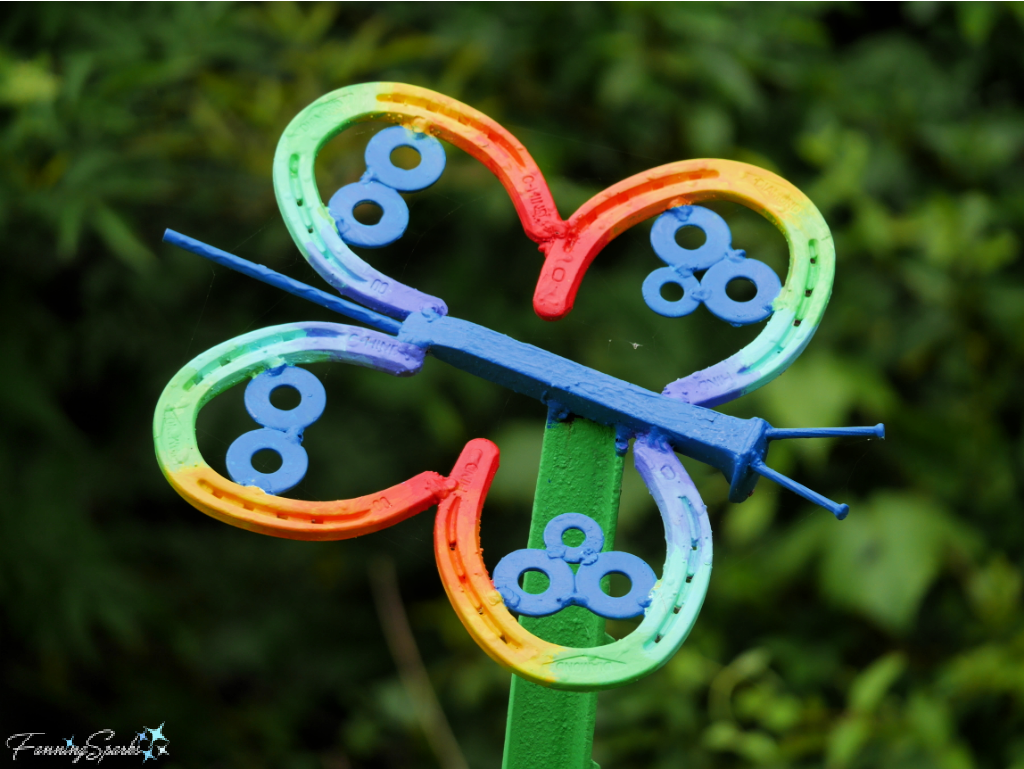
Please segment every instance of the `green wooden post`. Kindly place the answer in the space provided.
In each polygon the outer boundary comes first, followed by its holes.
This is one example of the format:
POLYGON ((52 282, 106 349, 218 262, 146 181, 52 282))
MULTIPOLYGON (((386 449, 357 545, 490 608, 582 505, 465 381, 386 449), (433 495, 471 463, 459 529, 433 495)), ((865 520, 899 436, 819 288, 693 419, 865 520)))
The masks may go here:
MULTIPOLYGON (((543 531, 549 521, 561 513, 578 512, 592 517, 605 530, 605 551, 613 550, 624 460, 615 453, 615 430, 577 417, 564 422, 550 420, 545 431, 528 543, 529 548, 543 548, 543 531)), ((512 676, 502 769, 592 769, 598 766, 591 758, 598 693, 580 693, 549 689, 512 676)), ((573 606, 549 617, 538 618, 522 617, 519 622, 531 632, 547 641, 573 647, 593 647, 606 643, 605 620, 583 608, 573 606)), ((530 571, 524 578, 526 590, 540 592, 545 577, 530 571)))

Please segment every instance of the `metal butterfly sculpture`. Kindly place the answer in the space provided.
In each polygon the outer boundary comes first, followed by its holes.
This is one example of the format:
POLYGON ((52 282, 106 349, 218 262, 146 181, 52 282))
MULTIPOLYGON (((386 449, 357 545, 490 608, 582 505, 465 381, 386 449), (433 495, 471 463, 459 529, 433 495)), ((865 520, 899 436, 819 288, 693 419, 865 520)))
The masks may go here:
POLYGON ((763 475, 844 518, 848 510, 765 466, 770 440, 851 434, 884 437, 883 426, 808 430, 776 429, 761 419, 738 419, 709 408, 755 390, 783 372, 800 354, 817 328, 831 293, 835 250, 828 228, 813 204, 796 187, 764 169, 733 161, 702 159, 667 164, 627 179, 593 197, 566 221, 560 218, 543 176, 526 149, 509 132, 480 112, 435 92, 403 84, 373 83, 339 89, 308 106, 288 126, 277 147, 272 176, 280 209, 299 251, 344 300, 169 230, 165 240, 338 312, 369 327, 313 322, 290 323, 245 334, 201 354, 177 373, 159 398, 154 427, 157 458, 169 482, 192 506, 226 523, 272 536, 311 540, 348 539, 383 529, 436 505, 435 549, 439 571, 452 605, 470 634, 491 657, 527 680, 566 690, 591 691, 632 682, 665 664, 691 631, 707 590, 712 561, 712 537, 705 506, 675 451, 709 464, 726 475, 732 501, 743 501, 763 475), (485 438, 469 441, 448 477, 429 471, 373 495, 331 502, 301 501, 278 496, 303 478, 307 464, 301 433, 324 411, 324 388, 300 363, 340 361, 404 377, 418 373, 427 353, 458 368, 540 400, 555 418, 577 415, 615 428, 622 454, 633 439, 636 467, 661 510, 668 550, 660 580, 643 561, 626 553, 602 552, 603 534, 593 519, 575 512, 556 517, 545 532, 545 549, 509 553, 489 576, 480 551, 479 526, 484 498, 498 465, 498 448, 485 438), (445 304, 373 269, 347 246, 380 247, 401 237, 410 216, 401 193, 423 189, 437 180, 445 168, 445 151, 438 136, 486 164, 508 191, 524 228, 546 256, 534 297, 535 312, 551 321, 567 315, 589 264, 607 243, 634 224, 656 216, 651 244, 665 266, 651 272, 641 291, 653 311, 676 318, 704 303, 716 316, 736 325, 770 319, 753 342, 720 363, 670 383, 659 395, 449 314, 445 304), (573 649, 544 641, 522 627, 511 612, 542 617, 576 603, 606 617, 644 617, 632 634, 596 649, 573 649), (727 224, 698 203, 708 200, 734 200, 760 213, 780 228, 790 247, 789 271, 784 286, 768 266, 733 249, 727 224), (194 434, 198 411, 214 396, 246 380, 245 405, 259 427, 237 438, 227 453, 228 481, 201 457, 194 434), (314 159, 325 142, 351 124, 372 119, 397 123, 370 139, 363 179, 340 189, 325 207, 314 179, 314 159), (614 599, 599 588, 600 579, 615 571, 631 577, 631 592, 614 599), (518 578, 529 569, 547 573, 551 584, 542 596, 522 591, 518 578), (675 232, 686 225, 703 229, 707 241, 697 250, 677 246, 675 232), (737 277, 754 282, 758 293, 748 302, 733 301, 724 290, 737 277), (268 448, 283 458, 277 473, 262 473, 252 468, 252 456, 268 448), (301 404, 290 411, 273 406, 269 394, 280 386, 298 390, 301 404), (413 170, 394 166, 390 154, 399 145, 416 149, 421 161, 413 170), (352 210, 363 202, 375 202, 384 212, 376 225, 359 223, 352 210), (577 548, 563 546, 562 533, 579 528, 587 539, 577 548), (668 302, 660 292, 667 282, 682 287, 683 298, 668 302))

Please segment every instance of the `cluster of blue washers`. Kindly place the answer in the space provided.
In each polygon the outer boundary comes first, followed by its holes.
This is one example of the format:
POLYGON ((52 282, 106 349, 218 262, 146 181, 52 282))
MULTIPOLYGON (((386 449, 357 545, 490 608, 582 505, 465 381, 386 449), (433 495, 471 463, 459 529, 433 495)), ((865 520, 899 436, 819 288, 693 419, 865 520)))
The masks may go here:
POLYGON ((550 615, 572 605, 581 606, 600 616, 610 619, 626 619, 642 615, 650 602, 649 595, 658 579, 650 566, 637 556, 621 551, 600 552, 604 545, 604 534, 598 523, 588 516, 578 513, 566 513, 553 518, 545 528, 543 536, 545 549, 520 549, 508 554, 499 561, 492 574, 493 582, 508 608, 522 615, 537 617, 550 615), (603 578, 614 573, 622 574, 630 580, 630 590, 623 596, 613 597, 603 591, 600 584, 603 578), (541 593, 529 593, 518 583, 523 574, 531 571, 543 573, 549 580, 549 586, 541 593), (574 548, 564 544, 563 535, 574 528, 584 534, 584 542, 574 548), (575 574, 569 564, 580 564, 575 574))
POLYGON ((371 248, 383 247, 396 241, 405 233, 409 220, 408 206, 399 193, 418 191, 430 186, 440 178, 446 166, 446 155, 443 147, 437 139, 425 133, 417 133, 401 126, 393 126, 379 132, 372 137, 365 151, 366 171, 358 182, 342 186, 330 199, 327 208, 337 224, 339 235, 347 244, 371 248), (403 169, 392 162, 391 156, 395 149, 403 146, 413 148, 420 156, 420 163, 412 169, 403 169), (382 210, 381 218, 374 224, 363 224, 354 217, 354 209, 363 203, 373 203, 382 210))
POLYGON ((286 365, 265 371, 250 381, 245 390, 244 403, 249 414, 262 428, 244 433, 230 445, 226 458, 226 468, 232 480, 241 485, 256 486, 273 495, 280 494, 292 488, 302 480, 308 470, 308 454, 302 446, 303 430, 319 419, 326 405, 326 390, 317 377, 305 369, 286 365), (280 409, 272 404, 270 398, 272 391, 282 387, 292 388, 299 393, 299 404, 292 409, 280 409), (269 450, 279 455, 281 462, 279 469, 271 473, 263 473, 252 466, 253 455, 263 450, 269 450))
POLYGON ((652 228, 650 238, 654 251, 667 266, 653 270, 644 281, 642 291, 645 302, 654 312, 667 317, 678 317, 690 314, 703 302, 715 316, 734 325, 743 325, 765 320, 773 311, 773 302, 781 290, 781 283, 775 272, 765 263, 745 257, 745 252, 731 248, 731 233, 724 219, 709 209, 696 206, 681 206, 669 210, 658 217, 652 228), (704 232, 706 240, 700 247, 693 249, 682 248, 676 241, 676 233, 683 227, 696 227, 704 232), (727 295, 727 285, 737 279, 750 281, 756 288, 756 295, 747 301, 737 301, 727 295), (666 284, 675 284, 683 290, 682 298, 669 301, 662 296, 662 290, 666 284), (699 280, 694 273, 705 271, 699 280))

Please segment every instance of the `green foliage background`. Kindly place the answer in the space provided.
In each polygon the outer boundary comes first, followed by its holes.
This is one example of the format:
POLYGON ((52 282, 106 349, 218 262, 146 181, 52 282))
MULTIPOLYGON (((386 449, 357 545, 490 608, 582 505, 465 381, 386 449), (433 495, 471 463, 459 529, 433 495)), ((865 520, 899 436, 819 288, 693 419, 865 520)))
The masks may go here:
MULTIPOLYGON (((1019 4, 185 4, 54 4, 9 5, 0 32, 0 227, 3 231, 0 570, 4 733, 132 731, 165 721, 174 765, 212 767, 424 767, 436 765, 388 654, 368 588, 367 565, 380 554, 394 557, 416 637, 435 688, 471 767, 499 766, 509 677, 471 642, 451 612, 432 563, 430 513, 364 540, 316 545, 264 538, 207 520, 175 496, 158 471, 151 448, 151 412, 164 383, 197 352, 254 327, 329 314, 160 244, 168 226, 320 286, 289 241, 271 193, 271 160, 278 135, 302 106, 349 83, 388 79, 424 85, 468 102, 502 122, 524 141, 547 175, 564 216, 601 188, 653 165, 701 155, 737 159, 775 169, 806 191, 834 228, 839 264, 831 308, 808 351, 783 378, 725 409, 787 426, 887 423, 887 442, 811 441, 772 448, 772 465, 853 508, 843 524, 764 481, 744 505, 728 504, 724 479, 692 466, 716 528, 715 576, 693 636, 662 672, 600 698, 595 758, 608 767, 1024 767, 1024 505, 1024 270, 1018 257, 1024 217, 1024 11, 1019 4)), ((404 241, 369 257, 387 273, 447 299, 452 312, 654 389, 735 349, 755 331, 719 328, 703 310, 682 321, 657 318, 640 301, 640 281, 657 265, 642 225, 612 244, 587 276, 576 311, 558 325, 536 320, 529 304, 540 261, 496 180, 450 147, 448 172, 434 190, 410 197, 412 224, 404 241)), ((525 540, 543 421, 542 407, 432 361, 417 378, 399 381, 356 369, 316 369, 329 385, 328 414, 306 434, 313 467, 298 494, 322 500, 367 493, 426 469, 445 472, 467 438, 492 437, 504 457, 483 525, 489 565, 525 540)), ((634 473, 625 477, 620 545, 660 564, 660 521, 634 473)), ((248 423, 236 391, 211 404, 200 420, 201 444, 213 464, 248 423)), ((360 174, 368 125, 332 141, 318 165, 324 196, 360 174)), ((783 240, 753 214, 723 205, 738 246, 784 270, 783 240)))

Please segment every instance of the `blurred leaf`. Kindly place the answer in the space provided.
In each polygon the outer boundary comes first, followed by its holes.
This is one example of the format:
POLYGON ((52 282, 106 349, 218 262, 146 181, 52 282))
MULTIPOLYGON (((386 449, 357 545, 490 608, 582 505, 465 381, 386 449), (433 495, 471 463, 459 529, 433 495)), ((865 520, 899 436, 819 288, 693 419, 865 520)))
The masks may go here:
POLYGON ((853 713, 868 714, 873 713, 878 707, 882 699, 906 668, 906 659, 901 653, 890 653, 875 661, 857 677, 852 686, 848 698, 849 708, 853 713))
POLYGON ((95 207, 92 213, 93 225, 108 247, 127 265, 139 271, 151 270, 155 264, 155 255, 137 237, 122 217, 108 207, 101 204, 95 207))
POLYGON ((42 61, 20 61, 14 62, 0 60, 0 104, 18 106, 50 102, 56 98, 60 85, 59 80, 42 61))
POLYGON ((824 595, 838 604, 861 612, 892 633, 904 633, 910 628, 925 594, 939 573, 946 549, 953 543, 972 534, 941 507, 924 499, 902 494, 887 493, 875 496, 868 502, 857 505, 855 514, 839 524, 829 521, 820 572, 820 584, 824 595))
POLYGON ((999 553, 983 568, 976 570, 969 578, 967 584, 967 594, 976 613, 982 620, 998 627, 1005 626, 1020 609, 1021 594, 1024 583, 1020 570, 1014 567, 1006 558, 1004 554, 999 553))
POLYGON ((979 3, 965 3, 957 6, 957 12, 960 28, 964 38, 974 45, 980 45, 986 41, 1000 14, 999 4, 979 3))

